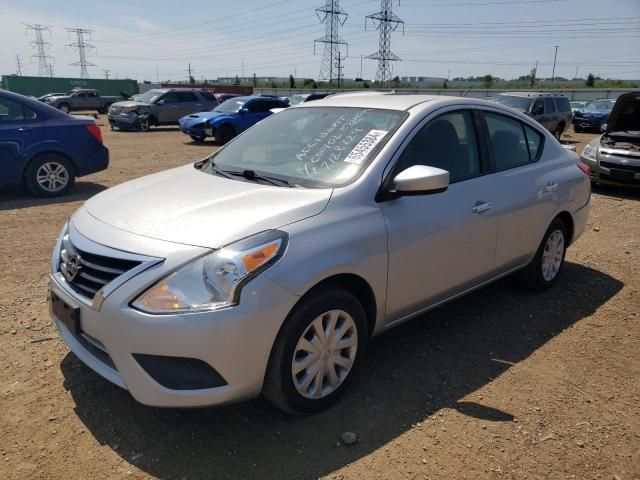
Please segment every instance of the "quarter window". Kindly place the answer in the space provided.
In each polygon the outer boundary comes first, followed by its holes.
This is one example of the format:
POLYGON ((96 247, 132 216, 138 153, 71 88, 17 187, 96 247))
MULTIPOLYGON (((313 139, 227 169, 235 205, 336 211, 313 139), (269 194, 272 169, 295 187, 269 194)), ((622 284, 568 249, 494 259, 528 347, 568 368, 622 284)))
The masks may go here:
MULTIPOLYGON (((528 146, 524 131, 524 126, 518 121, 502 115, 485 112, 484 115, 488 131, 494 159, 496 170, 502 170, 514 167, 528 163, 530 160, 529 152, 530 146, 528 146)), ((536 153, 540 146, 540 138, 538 138, 536 153)), ((533 134, 531 138, 535 141, 533 134)))
POLYGON ((397 171, 402 171, 414 165, 424 165, 436 167, 450 172, 450 183, 475 176, 480 173, 480 163, 475 132, 471 115, 469 111, 459 111, 442 115, 431 121, 420 130, 410 142, 401 155, 398 162, 397 171))

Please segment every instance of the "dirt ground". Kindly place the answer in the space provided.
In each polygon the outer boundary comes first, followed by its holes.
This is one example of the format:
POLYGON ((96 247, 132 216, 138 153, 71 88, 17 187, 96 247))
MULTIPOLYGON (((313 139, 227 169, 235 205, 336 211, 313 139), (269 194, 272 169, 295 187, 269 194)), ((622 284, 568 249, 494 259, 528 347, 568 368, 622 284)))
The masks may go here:
MULTIPOLYGON (((366 479, 640 479, 640 192, 613 188, 596 188, 587 231, 568 251, 566 267, 557 286, 543 294, 528 293, 505 279, 371 340, 363 371, 341 402, 322 414, 305 418, 287 417, 261 399, 223 408, 180 410, 146 408, 83 365, 60 340, 48 316, 45 297, 51 252, 62 224, 88 197, 125 180, 193 161, 215 148, 213 144, 196 145, 174 128, 155 129, 147 134, 111 132, 100 117, 105 142, 112 152, 110 169, 79 180, 71 196, 52 200, 33 199, 20 190, 0 191, 0 448, 0 479, 65 479, 128 478, 191 479, 201 478, 260 479, 317 478, 366 479), (340 443, 342 432, 355 432, 360 442, 349 447, 340 443)), ((592 136, 583 134, 570 137, 580 147, 592 136)))

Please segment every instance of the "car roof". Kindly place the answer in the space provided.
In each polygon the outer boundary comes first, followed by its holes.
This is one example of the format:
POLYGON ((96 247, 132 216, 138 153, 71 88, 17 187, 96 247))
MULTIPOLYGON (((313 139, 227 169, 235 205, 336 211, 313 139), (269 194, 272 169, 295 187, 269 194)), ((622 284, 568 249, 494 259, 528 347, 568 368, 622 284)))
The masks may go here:
POLYGON ((312 102, 306 102, 298 105, 294 108, 311 108, 317 106, 325 106, 348 107, 371 108, 405 111, 421 103, 451 98, 460 98, 431 95, 423 95, 415 94, 403 95, 381 92, 372 92, 368 93, 360 92, 352 93, 331 95, 319 100, 312 102))
POLYGON ((497 95, 505 95, 530 98, 538 97, 542 96, 543 97, 561 97, 566 98, 566 95, 558 93, 536 92, 520 92, 514 91, 516 92, 502 92, 497 95))

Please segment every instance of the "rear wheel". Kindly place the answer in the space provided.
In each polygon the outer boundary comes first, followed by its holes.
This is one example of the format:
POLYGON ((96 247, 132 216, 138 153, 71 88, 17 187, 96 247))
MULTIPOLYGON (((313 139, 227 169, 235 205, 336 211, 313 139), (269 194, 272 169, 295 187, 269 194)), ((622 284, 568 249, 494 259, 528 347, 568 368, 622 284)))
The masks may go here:
POLYGON ((236 134, 232 126, 227 124, 224 124, 216 129, 215 136, 216 140, 221 144, 225 144, 233 138, 236 134))
POLYGON ((65 113, 69 113, 71 109, 70 110, 70 105, 66 103, 63 103, 58 106, 58 108, 59 110, 65 113))
POLYGON ((529 289, 541 291, 549 288, 556 282, 563 265, 568 241, 566 224, 557 217, 553 221, 546 232, 535 256, 531 263, 523 270, 518 273, 517 277, 521 284, 529 289))
POLYGON ((561 140, 562 134, 564 130, 564 124, 559 124, 554 133, 555 138, 559 141, 561 140))
POLYGON ((298 414, 310 414, 324 409, 337 400, 351 382, 364 354, 367 338, 366 316, 361 304, 351 293, 337 287, 314 292, 297 306, 286 320, 274 344, 266 374, 263 393, 274 405, 289 413, 298 414))
POLYGON ((73 185, 75 181, 75 175, 73 165, 65 158, 56 154, 47 154, 36 158, 28 166, 25 173, 25 183, 30 192, 37 196, 46 197, 53 197, 65 194, 73 185))

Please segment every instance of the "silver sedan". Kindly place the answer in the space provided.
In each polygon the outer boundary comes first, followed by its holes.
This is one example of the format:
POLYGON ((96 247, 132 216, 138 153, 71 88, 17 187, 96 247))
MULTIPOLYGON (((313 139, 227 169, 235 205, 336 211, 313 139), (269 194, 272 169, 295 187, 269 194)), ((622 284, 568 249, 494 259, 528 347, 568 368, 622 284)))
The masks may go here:
POLYGON ((202 161, 128 182, 101 193, 85 203, 64 226, 52 257, 50 311, 65 342, 82 361, 146 405, 185 407, 224 404, 263 394, 279 407, 291 413, 310 413, 327 407, 345 391, 362 362, 369 338, 506 275, 515 274, 524 285, 537 290, 549 289, 558 279, 567 247, 583 233, 589 210, 590 181, 575 153, 565 150, 552 135, 526 116, 496 104, 474 99, 373 93, 334 96, 281 111, 253 127, 202 161))

